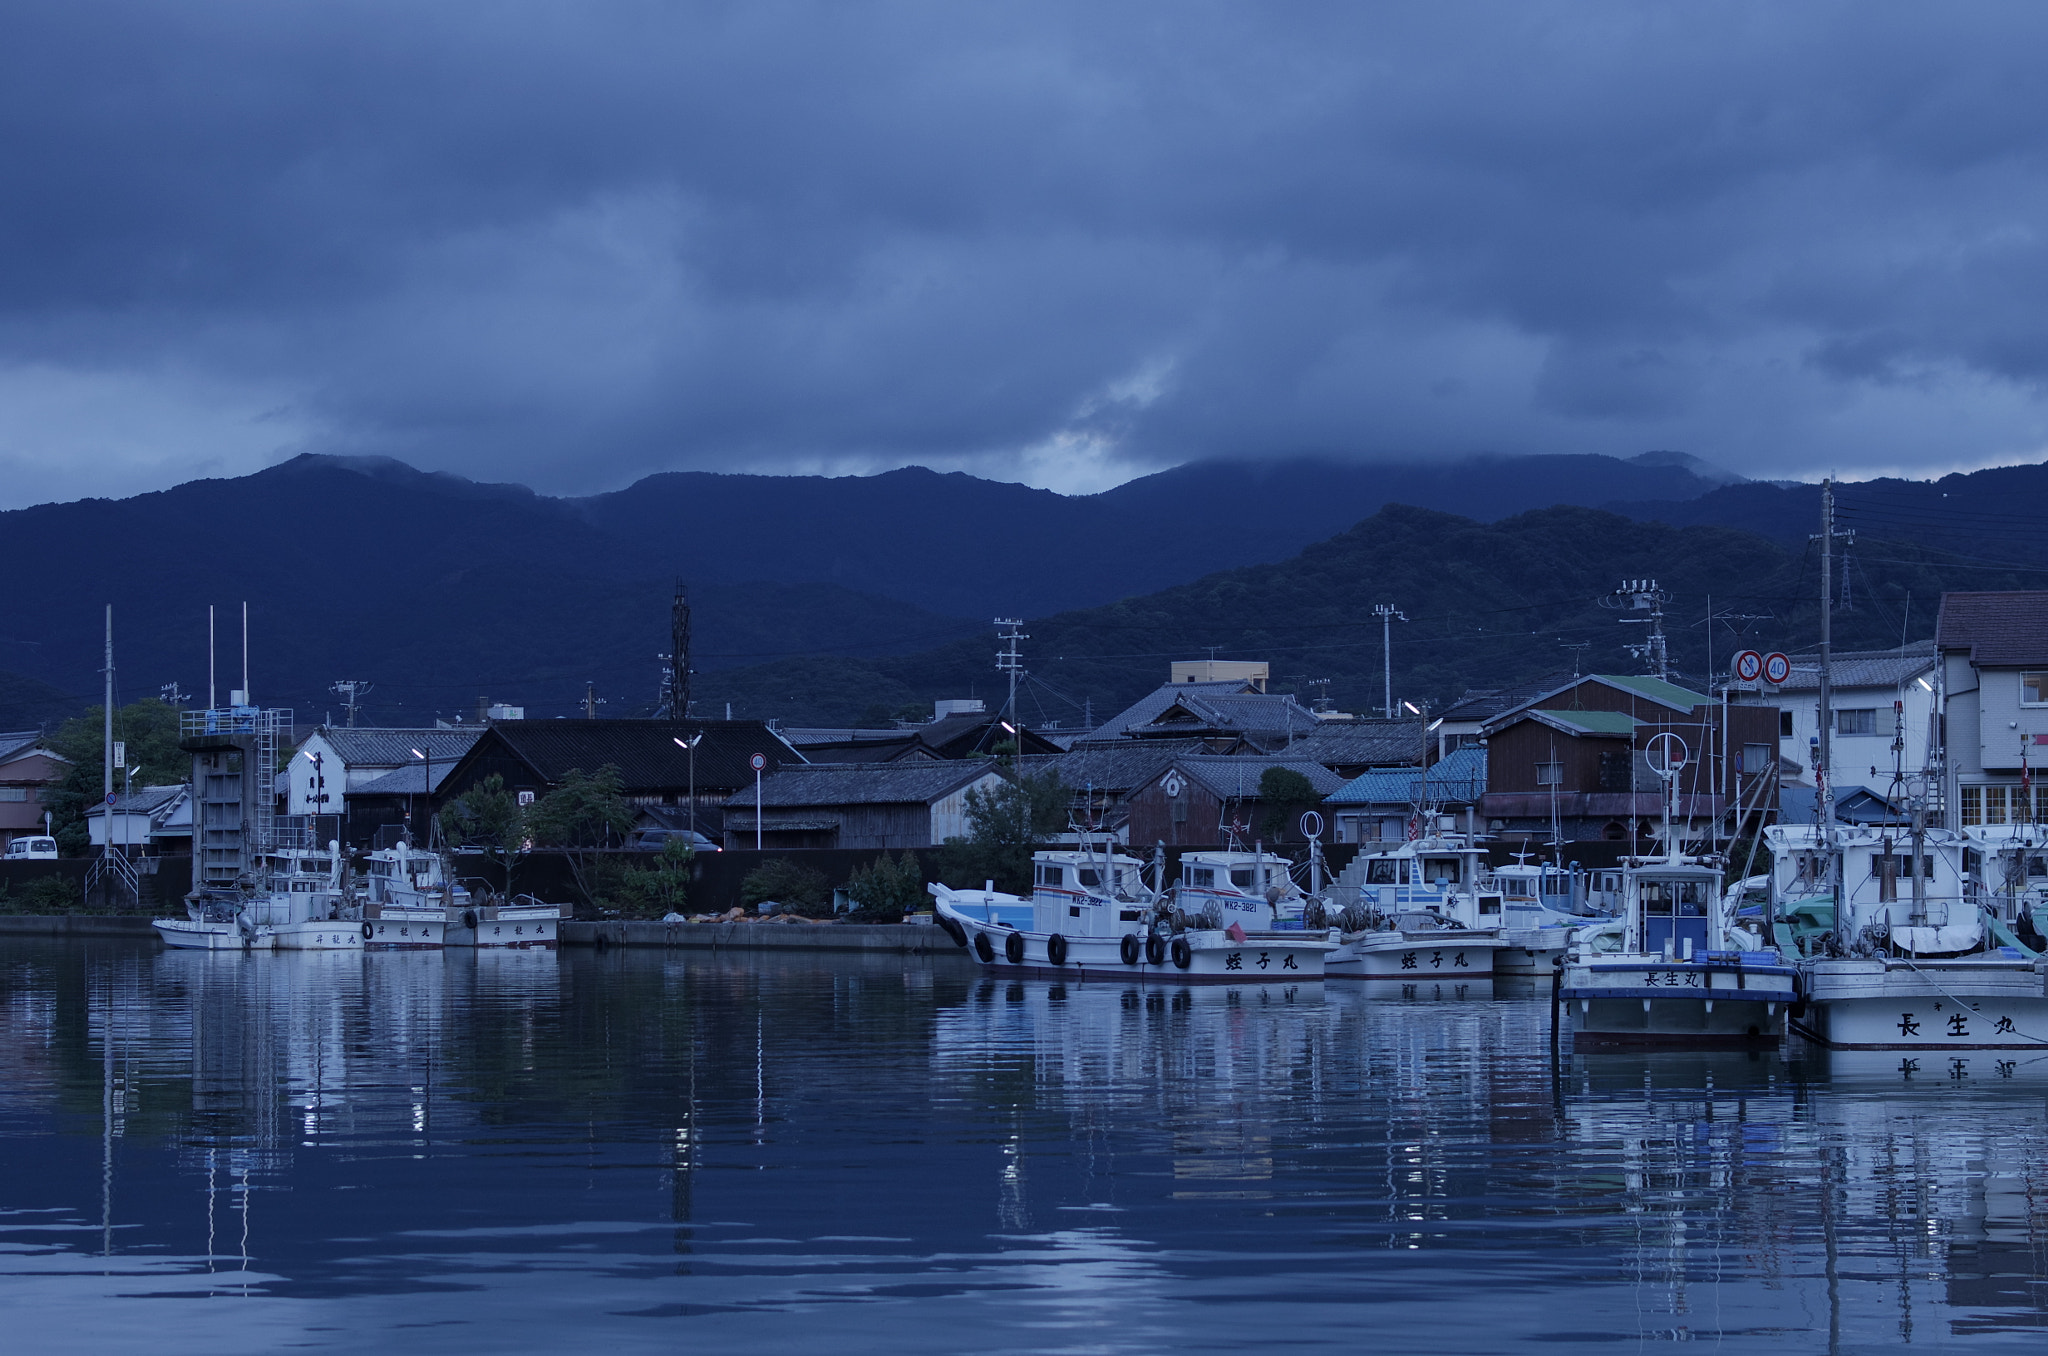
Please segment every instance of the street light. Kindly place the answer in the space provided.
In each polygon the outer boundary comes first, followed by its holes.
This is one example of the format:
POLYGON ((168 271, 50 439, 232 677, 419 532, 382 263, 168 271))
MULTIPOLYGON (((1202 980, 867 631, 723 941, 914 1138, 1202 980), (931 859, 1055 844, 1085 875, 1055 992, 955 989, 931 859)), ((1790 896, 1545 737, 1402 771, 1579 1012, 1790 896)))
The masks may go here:
POLYGON ((704 735, 701 730, 697 735, 686 741, 678 737, 672 737, 672 741, 687 751, 689 755, 688 827, 691 837, 690 845, 694 851, 695 827, 694 775, 694 750, 704 735))
MULTIPOLYGON (((410 750, 414 756, 423 759, 423 791, 428 792, 427 808, 431 817, 431 802, 430 798, 431 782, 431 765, 430 752, 424 752, 417 747, 410 750)), ((427 829, 427 847, 431 849, 432 843, 432 825, 430 817, 427 829)))

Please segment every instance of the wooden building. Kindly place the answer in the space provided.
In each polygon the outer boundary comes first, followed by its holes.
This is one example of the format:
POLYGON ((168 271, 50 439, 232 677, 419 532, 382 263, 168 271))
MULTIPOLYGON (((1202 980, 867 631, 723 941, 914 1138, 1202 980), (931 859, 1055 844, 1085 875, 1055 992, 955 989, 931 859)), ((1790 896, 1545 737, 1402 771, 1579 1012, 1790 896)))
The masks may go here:
MULTIPOLYGON (((834 763, 788 767, 765 779, 760 789, 761 845, 766 849, 883 849, 926 848, 967 833, 967 794, 990 794, 1006 783, 1005 775, 989 760, 915 760, 890 763, 834 763)), ((723 805, 727 848, 754 847, 756 795, 751 785, 729 797, 723 805)))

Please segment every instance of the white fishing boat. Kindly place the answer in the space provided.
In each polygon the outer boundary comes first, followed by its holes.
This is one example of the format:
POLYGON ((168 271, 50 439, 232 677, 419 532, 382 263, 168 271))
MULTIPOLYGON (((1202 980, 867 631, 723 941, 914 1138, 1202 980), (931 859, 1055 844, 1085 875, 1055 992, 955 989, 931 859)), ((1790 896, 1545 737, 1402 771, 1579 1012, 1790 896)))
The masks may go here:
MULTIPOLYGON (((1021 899, 991 890, 957 891, 940 884, 930 885, 938 924, 993 973, 1079 978, 1144 978, 1193 983, 1254 983, 1295 981, 1322 977, 1324 958, 1336 945, 1336 931, 1279 930, 1222 920, 1222 900, 1203 896, 1201 915, 1190 916, 1142 880, 1143 864, 1111 850, 1086 848, 1042 851, 1034 855, 1034 889, 1028 926, 1017 926, 1021 899)), ((1262 896, 1257 906, 1271 916, 1262 896)))
POLYGON ((1737 925, 1728 915, 1719 867, 1674 856, 1624 866, 1622 913, 1611 923, 1580 928, 1565 954, 1559 996, 1573 1019, 1578 1046, 1772 1044, 1781 1039, 1788 1013, 1797 998, 1798 974, 1758 932, 1737 925))
POLYGON ((455 880, 445 855, 417 848, 402 840, 396 846, 369 853, 365 863, 365 917, 374 929, 373 946, 437 946, 530 949, 556 949, 565 908, 523 894, 506 899, 481 886, 455 880))
POLYGON ((337 844, 331 843, 326 851, 304 848, 273 849, 258 855, 252 884, 267 888, 195 891, 187 900, 187 918, 153 920, 153 926, 166 945, 183 949, 234 950, 306 950, 363 951, 370 931, 344 890, 344 864, 337 844))
POLYGON ((1583 873, 1565 867, 1522 859, 1493 868, 1491 881, 1501 896, 1501 947, 1494 957, 1496 975, 1549 975, 1561 958, 1575 929, 1607 920, 1612 915, 1588 911, 1584 901, 1583 873))
POLYGON ((1493 978, 1502 947, 1503 896, 1492 882, 1485 851, 1474 834, 1443 830, 1431 836, 1361 854, 1349 870, 1362 878, 1358 901, 1344 912, 1340 945, 1325 965, 1331 978, 1410 981, 1428 977, 1493 978))

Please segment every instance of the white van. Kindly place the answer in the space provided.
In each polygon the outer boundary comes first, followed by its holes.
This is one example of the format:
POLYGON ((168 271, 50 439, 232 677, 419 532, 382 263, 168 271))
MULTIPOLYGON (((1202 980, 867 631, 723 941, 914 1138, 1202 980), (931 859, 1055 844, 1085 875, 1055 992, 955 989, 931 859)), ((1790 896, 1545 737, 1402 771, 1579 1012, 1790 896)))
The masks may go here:
POLYGON ((56 839, 46 836, 24 836, 15 838, 8 843, 4 856, 4 860, 45 859, 56 859, 58 855, 56 839))

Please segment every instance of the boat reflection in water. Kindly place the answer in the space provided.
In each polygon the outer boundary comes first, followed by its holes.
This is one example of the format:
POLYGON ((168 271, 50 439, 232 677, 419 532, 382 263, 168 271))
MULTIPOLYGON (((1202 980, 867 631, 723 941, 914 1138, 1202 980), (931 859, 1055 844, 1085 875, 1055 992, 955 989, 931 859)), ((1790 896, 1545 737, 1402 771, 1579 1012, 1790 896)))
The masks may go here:
POLYGON ((123 1350, 145 1331, 155 1353, 388 1345, 395 1330, 417 1349, 821 1349, 902 1353, 1008 1348, 1319 1347, 1399 1352, 1703 1340, 1754 1352, 1868 1350, 2048 1327, 2048 1064, 1903 1070, 1812 1050, 1550 1053, 1548 986, 1376 988, 1338 982, 1199 987, 996 978, 921 958, 453 951, 379 957, 170 953, 99 943, 0 944, 0 1290, 23 1350, 123 1350))

